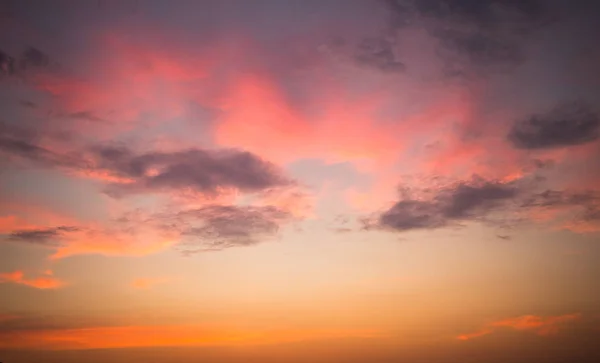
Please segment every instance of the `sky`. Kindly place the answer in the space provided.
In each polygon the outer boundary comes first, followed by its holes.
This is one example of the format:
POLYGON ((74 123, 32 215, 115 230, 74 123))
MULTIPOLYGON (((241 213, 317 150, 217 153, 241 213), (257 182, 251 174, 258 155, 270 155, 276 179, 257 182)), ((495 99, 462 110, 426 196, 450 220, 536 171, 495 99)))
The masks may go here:
POLYGON ((594 1, 530 0, 179 0, 1 1, 0 13, 0 361, 11 362, 412 362, 597 362, 600 358, 600 193, 600 4, 594 1))

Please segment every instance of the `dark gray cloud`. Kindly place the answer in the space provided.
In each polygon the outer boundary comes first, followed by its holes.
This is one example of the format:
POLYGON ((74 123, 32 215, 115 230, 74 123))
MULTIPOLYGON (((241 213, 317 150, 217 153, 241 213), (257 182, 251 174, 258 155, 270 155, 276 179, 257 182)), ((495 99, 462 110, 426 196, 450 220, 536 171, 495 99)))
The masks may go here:
POLYGON ((600 193, 596 191, 575 191, 553 190, 546 190, 546 191, 535 193, 525 198, 521 206, 526 208, 531 207, 553 207, 576 206, 583 206, 590 205, 600 200, 600 193))
POLYGON ((11 76, 24 73, 35 69, 41 69, 50 67, 53 63, 50 57, 42 51, 34 47, 30 47, 25 50, 22 53, 19 57, 14 57, 5 52, 0 49, 0 72, 4 75, 11 76))
POLYGON ((190 253, 211 250, 221 250, 227 248, 254 245, 276 235, 279 230, 280 225, 291 218, 289 213, 271 206, 244 206, 222 205, 211 205, 202 208, 180 212, 176 216, 176 228, 180 230, 184 242, 178 247, 186 253, 190 253))
POLYGON ((14 231, 9 235, 9 239, 15 241, 44 245, 58 245, 60 240, 65 234, 79 231, 81 228, 74 226, 61 226, 57 227, 40 229, 31 229, 14 231))
POLYGON ((514 123, 507 137, 510 142, 517 148, 524 149, 545 149, 577 145, 588 143, 598 139, 600 130, 600 116, 587 104, 580 102, 572 102, 559 105, 545 113, 532 115, 525 119, 514 123))
POLYGON ((40 145, 38 133, 26 128, 4 122, 0 122, 0 155, 4 155, 9 157, 16 157, 37 163, 44 166, 76 168, 83 166, 83 160, 79 157, 72 154, 57 153, 40 145))
POLYGON ((0 123, 0 152, 7 154, 19 156, 24 158, 38 161, 43 160, 48 160, 51 158, 52 152, 38 145, 35 139, 36 137, 35 133, 31 132, 30 130, 6 123, 0 123))
POLYGON ((543 1, 537 0, 415 0, 397 0, 390 3, 407 4, 411 2, 421 16, 475 23, 483 27, 490 27, 495 26, 500 22, 505 21, 509 19, 533 22, 541 17, 544 13, 543 1))
MULTIPOLYGON (((441 188, 417 190, 419 198, 415 197, 415 190, 401 189, 401 198, 392 207, 373 217, 364 219, 363 223, 366 229, 382 229, 399 232, 423 229, 433 229, 458 226, 463 222, 472 221, 485 222, 504 229, 506 223, 512 224, 524 222, 523 215, 533 210, 547 209, 557 213, 559 217, 555 222, 559 222, 564 226, 575 226, 583 224, 589 226, 588 230, 592 232, 600 221, 600 192, 593 190, 551 190, 539 191, 534 184, 524 179, 506 183, 484 180, 476 177, 469 181, 461 181, 441 188)), ((497 238, 508 239, 511 237, 499 235, 497 238)))
POLYGON ((485 33, 477 33, 465 32, 458 30, 447 29, 438 31, 435 33, 440 42, 440 47, 437 52, 445 61, 445 71, 447 75, 462 76, 467 75, 470 66, 484 66, 489 71, 491 67, 496 70, 506 70, 522 62, 524 57, 519 47, 513 43, 485 33))
POLYGON ((51 64, 50 57, 39 49, 32 47, 28 47, 22 54, 19 60, 19 65, 22 70, 26 70, 32 68, 37 68, 46 67, 51 64))
POLYGON ((115 183, 107 186, 107 193, 116 196, 139 193, 175 190, 190 190, 210 195, 218 194, 221 189, 234 188, 244 192, 256 192, 272 188, 287 186, 293 183, 275 165, 247 152, 233 149, 217 150, 190 149, 174 152, 157 152, 137 153, 125 146, 96 146, 65 153, 58 153, 40 145, 38 134, 28 129, 0 122, 0 153, 10 157, 17 157, 47 167, 61 167, 82 170, 99 170, 107 172, 112 175, 132 179, 131 183, 123 184, 115 183))
MULTIPOLYGON (((64 167, 68 169, 105 171, 112 175, 130 179, 129 183, 108 184, 107 191, 113 195, 119 196, 135 193, 176 192, 190 190, 209 195, 218 195, 223 189, 234 188, 244 192, 260 192, 293 185, 293 181, 285 177, 276 166, 250 153, 237 150, 213 150, 191 149, 174 152, 154 152, 138 153, 125 146, 98 146, 83 148, 75 158, 72 153, 57 153, 39 145, 37 134, 29 129, 7 124, 0 124, 0 152, 10 157, 17 157, 47 167, 64 167)), ((213 205, 198 209, 179 211, 133 219, 126 216, 105 231, 96 231, 95 233, 113 233, 130 235, 134 239, 141 228, 150 228, 176 236, 184 241, 180 246, 185 253, 208 250, 215 250, 256 244, 277 234, 280 225, 291 220, 292 216, 286 211, 270 206, 250 206, 213 205)), ((67 234, 81 229, 77 227, 61 226, 43 229, 15 231, 8 236, 11 240, 59 247, 62 239, 67 234)))
POLYGON ((15 73, 15 59, 1 50, 0 51, 0 72, 2 72, 2 75, 14 75, 15 73))
POLYGON ((70 118, 82 120, 96 122, 104 122, 106 121, 99 117, 88 111, 81 111, 79 112, 71 113, 66 116, 70 117, 70 118))
POLYGON ((398 231, 405 231, 419 229, 432 229, 444 227, 463 221, 482 218, 491 211, 517 196, 518 190, 515 185, 511 184, 481 180, 474 180, 470 182, 462 182, 435 191, 431 197, 424 199, 413 198, 409 193, 404 193, 402 199, 380 215, 375 222, 371 222, 371 227, 376 227, 398 231))
POLYGON ((272 164, 251 153, 237 150, 211 150, 191 149, 172 153, 154 152, 142 154, 136 154, 124 147, 97 147, 94 151, 99 161, 99 167, 121 176, 134 179, 134 183, 110 185, 109 192, 116 195, 123 194, 186 188, 206 194, 216 194, 220 188, 235 188, 245 192, 254 192, 290 184, 290 180, 284 177, 278 169, 272 164))
POLYGON ((471 73, 482 71, 486 72, 507 70, 521 63, 524 59, 523 49, 528 35, 548 21, 550 12, 542 1, 534 0, 391 0, 385 1, 390 11, 392 29, 401 29, 407 26, 417 24, 423 27, 435 38, 439 41, 438 54, 445 62, 445 74, 453 76, 467 76, 471 73))
POLYGON ((178 245, 174 247, 185 254, 207 251, 213 251, 236 247, 249 246, 264 242, 276 236, 279 231, 281 225, 292 222, 294 218, 288 211, 272 206, 248 206, 211 204, 200 208, 180 210, 169 210, 154 214, 145 216, 134 213, 122 217, 115 221, 120 226, 122 231, 134 234, 137 229, 150 229, 178 240, 178 245))
MULTIPOLYGON (((185 254, 207 251, 215 251, 229 248, 255 245, 266 241, 276 236, 281 226, 294 220, 293 216, 288 212, 273 206, 208 205, 200 208, 183 210, 174 210, 151 214, 145 214, 134 211, 114 220, 104 228, 97 228, 91 229, 85 226, 61 226, 33 229, 15 230, 5 236, 11 241, 38 245, 51 248, 57 248, 65 245, 70 234, 76 232, 84 232, 90 235, 100 235, 112 238, 122 238, 129 241, 135 241, 149 231, 179 241, 175 248, 185 254)), ((68 243, 77 243, 77 241, 72 241, 68 243)))
POLYGON ((35 108, 38 106, 35 103, 27 100, 23 100, 19 101, 20 105, 27 108, 35 108))
POLYGON ((359 65, 379 70, 383 72, 388 72, 393 73, 405 71, 405 65, 401 62, 397 60, 392 48, 392 45, 387 39, 374 37, 365 39, 358 45, 355 57, 356 61, 359 65))

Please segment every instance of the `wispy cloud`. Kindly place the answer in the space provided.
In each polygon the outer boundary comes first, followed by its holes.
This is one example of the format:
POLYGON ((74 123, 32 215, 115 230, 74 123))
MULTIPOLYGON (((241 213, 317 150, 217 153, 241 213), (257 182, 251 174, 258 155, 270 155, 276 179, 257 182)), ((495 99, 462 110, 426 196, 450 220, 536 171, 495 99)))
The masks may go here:
POLYGON ((462 334, 456 337, 456 339, 465 341, 491 334, 500 329, 507 329, 531 332, 541 336, 557 334, 563 326, 578 320, 582 317, 580 313, 563 315, 542 317, 544 316, 527 315, 495 321, 487 324, 479 330, 472 333, 462 334))
POLYGON ((598 139, 600 135, 600 116, 587 104, 580 102, 567 103, 562 104, 545 113, 531 115, 529 118, 515 122, 508 135, 508 139, 515 147, 525 149, 544 149, 578 145, 588 143, 598 139))
POLYGON ((66 234, 80 231, 80 227, 70 226, 59 226, 59 227, 40 229, 25 229, 12 231, 9 236, 10 240, 45 245, 52 245, 57 240, 58 240, 66 234))
POLYGON ((6 273, 0 273, 0 283, 11 283, 23 285, 39 289, 56 289, 65 286, 65 282, 53 277, 51 271, 46 271, 43 276, 41 276, 34 278, 27 279, 23 272, 17 270, 17 271, 6 273))

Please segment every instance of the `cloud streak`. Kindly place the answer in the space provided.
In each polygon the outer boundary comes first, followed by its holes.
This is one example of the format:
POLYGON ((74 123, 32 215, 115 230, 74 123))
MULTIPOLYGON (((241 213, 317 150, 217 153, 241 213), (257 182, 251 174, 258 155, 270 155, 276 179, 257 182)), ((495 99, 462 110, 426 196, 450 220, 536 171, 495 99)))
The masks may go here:
POLYGON ((59 226, 59 227, 40 229, 28 229, 12 231, 9 235, 9 239, 13 241, 44 245, 53 245, 57 239, 58 240, 66 234, 80 231, 80 227, 70 226, 59 226))
POLYGON ((56 289, 65 286, 64 282, 56 278, 52 277, 51 271, 46 271, 44 276, 29 279, 25 277, 23 271, 17 271, 6 273, 0 273, 0 283, 10 283, 22 285, 38 289, 56 289))
POLYGON ((533 150, 540 149, 547 149, 580 145, 592 142, 598 139, 600 131, 600 117, 589 105, 579 102, 562 104, 545 113, 530 115, 532 116, 514 123, 507 137, 510 142, 517 148, 533 150))
POLYGON ((464 341, 470 340, 482 337, 493 333, 500 329, 508 329, 518 331, 522 331, 531 332, 540 336, 547 336, 559 333, 560 329, 569 324, 580 319, 582 314, 575 313, 563 315, 542 317, 544 316, 527 315, 495 321, 487 324, 480 330, 472 333, 462 334, 456 337, 456 339, 464 341))

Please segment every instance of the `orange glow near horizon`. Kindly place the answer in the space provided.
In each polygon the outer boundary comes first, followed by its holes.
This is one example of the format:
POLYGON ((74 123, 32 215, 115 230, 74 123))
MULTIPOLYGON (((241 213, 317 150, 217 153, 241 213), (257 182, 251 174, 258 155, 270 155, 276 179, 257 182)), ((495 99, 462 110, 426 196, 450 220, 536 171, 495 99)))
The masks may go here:
POLYGON ((384 337, 380 332, 373 330, 283 330, 248 331, 235 330, 217 331, 196 326, 121 326, 119 327, 99 327, 75 329, 24 331, 17 335, 0 333, 0 348, 67 350, 78 349, 96 349, 142 347, 156 347, 240 345, 252 345, 275 344, 304 341, 335 339, 356 338, 370 339, 384 337))

